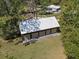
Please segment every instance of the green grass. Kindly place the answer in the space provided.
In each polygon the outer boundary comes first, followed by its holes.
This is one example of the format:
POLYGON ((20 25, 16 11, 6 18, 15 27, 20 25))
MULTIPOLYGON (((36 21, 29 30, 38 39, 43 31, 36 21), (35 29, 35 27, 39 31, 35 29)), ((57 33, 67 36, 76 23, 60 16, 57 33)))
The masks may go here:
POLYGON ((41 40, 37 41, 35 44, 27 45, 29 46, 24 46, 20 44, 18 45, 14 45, 14 43, 5 43, 5 42, 1 45, 3 45, 0 49, 0 59, 10 59, 7 57, 12 57, 13 55, 14 59, 65 59, 64 51, 61 40, 60 41, 60 36, 54 36, 56 37, 49 36, 47 37, 43 38, 39 38, 44 40, 41 40))

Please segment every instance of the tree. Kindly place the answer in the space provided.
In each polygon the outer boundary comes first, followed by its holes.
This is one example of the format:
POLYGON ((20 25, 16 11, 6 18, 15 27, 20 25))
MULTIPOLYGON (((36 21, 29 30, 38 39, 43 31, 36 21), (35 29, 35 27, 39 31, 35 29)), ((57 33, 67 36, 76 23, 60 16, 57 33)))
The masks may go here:
POLYGON ((67 0, 64 0, 64 2, 63 0, 61 4, 63 4, 62 7, 63 8, 62 11, 63 18, 62 16, 63 20, 61 21, 62 31, 63 37, 62 37, 64 44, 66 52, 66 54, 68 57, 68 59, 79 59, 79 42, 78 44, 79 40, 78 37, 79 39, 79 32, 78 34, 79 30, 79 19, 78 21, 79 17, 79 10, 78 12, 79 8, 79 0, 72 0, 74 1, 70 0, 65 1, 67 0))
POLYGON ((0 12, 0 16, 8 15, 11 16, 18 14, 19 14, 19 11, 22 4, 21 0, 0 0, 0 11, 3 11, 1 12, 0 12))
POLYGON ((17 36, 17 30, 18 30, 18 22, 20 19, 21 18, 21 15, 20 15, 21 14, 22 9, 24 5, 23 4, 22 0, 0 0, 0 10, 1 12, 0 12, 0 31, 4 33, 2 33, 2 36, 5 36, 7 40, 7 38, 11 37, 12 36, 16 37, 17 36), (13 33, 15 33, 14 35, 13 33), (19 17, 20 16, 20 17, 19 17))

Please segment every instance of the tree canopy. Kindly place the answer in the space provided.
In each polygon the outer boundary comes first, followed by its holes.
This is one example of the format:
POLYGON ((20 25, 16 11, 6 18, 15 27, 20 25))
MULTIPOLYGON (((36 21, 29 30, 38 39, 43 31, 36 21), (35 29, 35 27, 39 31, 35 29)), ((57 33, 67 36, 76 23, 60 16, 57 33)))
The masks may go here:
POLYGON ((65 48, 67 56, 68 56, 68 59, 79 59, 79 32, 78 34, 79 30, 79 19, 78 21, 79 17, 79 10, 78 12, 79 8, 79 0, 72 0, 74 1, 70 0, 66 0, 68 1, 64 0, 64 1, 62 1, 63 6, 62 4, 62 16, 63 14, 61 23, 62 29, 61 28, 62 32, 62 35, 63 33, 62 39, 64 43, 65 48))

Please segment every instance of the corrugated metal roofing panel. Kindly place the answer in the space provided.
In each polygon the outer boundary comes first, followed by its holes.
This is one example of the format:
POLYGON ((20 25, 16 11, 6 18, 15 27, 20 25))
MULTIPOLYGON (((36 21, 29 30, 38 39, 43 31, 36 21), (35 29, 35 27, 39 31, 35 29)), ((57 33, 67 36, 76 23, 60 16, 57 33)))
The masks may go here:
POLYGON ((55 17, 46 17, 48 18, 43 18, 35 19, 31 19, 24 21, 20 22, 19 26, 21 34, 24 34, 34 32, 43 30, 57 27, 61 27, 60 26, 58 22, 55 17))

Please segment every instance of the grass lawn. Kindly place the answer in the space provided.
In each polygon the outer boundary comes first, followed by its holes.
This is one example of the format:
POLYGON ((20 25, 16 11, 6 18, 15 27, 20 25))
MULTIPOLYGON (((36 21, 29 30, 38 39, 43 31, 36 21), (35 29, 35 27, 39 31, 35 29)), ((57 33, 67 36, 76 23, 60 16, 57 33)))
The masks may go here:
POLYGON ((33 44, 26 46, 20 45, 22 44, 16 45, 15 45, 12 43, 6 43, 0 42, 2 43, 2 47, 0 49, 0 59, 8 59, 12 58, 13 55, 14 59, 65 59, 66 57, 64 53, 64 50, 61 40, 60 41, 61 36, 54 36, 54 38, 51 34, 50 36, 40 38, 38 39, 42 39, 33 44))

